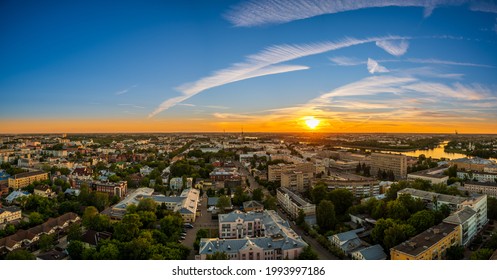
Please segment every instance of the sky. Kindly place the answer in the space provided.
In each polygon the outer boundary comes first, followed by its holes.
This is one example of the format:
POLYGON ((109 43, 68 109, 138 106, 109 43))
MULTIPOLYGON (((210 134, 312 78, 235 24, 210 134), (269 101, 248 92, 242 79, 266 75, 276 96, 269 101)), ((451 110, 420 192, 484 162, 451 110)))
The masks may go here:
POLYGON ((447 133, 497 133, 497 1, 443 0, 391 0, 349 1, 341 0, 155 1, 48 1, 6 0, 0 2, 0 133, 181 132, 265 132, 400 132, 447 133), (308 124, 310 119, 314 124, 319 123, 313 130, 308 124))

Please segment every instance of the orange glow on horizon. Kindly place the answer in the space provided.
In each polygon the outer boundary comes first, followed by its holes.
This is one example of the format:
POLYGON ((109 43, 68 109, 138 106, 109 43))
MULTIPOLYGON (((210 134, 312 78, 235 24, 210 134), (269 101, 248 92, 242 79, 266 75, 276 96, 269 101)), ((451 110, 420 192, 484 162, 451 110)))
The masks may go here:
MULTIPOLYGON (((19 120, 1 119, 0 134, 17 133, 123 133, 198 132, 239 132, 242 125, 245 132, 302 132, 313 127, 300 120, 280 120, 266 121, 262 120, 228 121, 192 119, 110 119, 106 120, 94 119, 72 119, 68 120, 52 119, 25 119, 19 120)), ((319 132, 326 133, 440 133, 454 133, 455 129, 462 133, 487 133, 491 134, 497 132, 497 123, 449 123, 442 125, 437 123, 417 122, 408 123, 402 122, 389 122, 373 121, 366 124, 350 122, 336 122, 332 124, 324 120, 313 119, 319 122, 319 132)))

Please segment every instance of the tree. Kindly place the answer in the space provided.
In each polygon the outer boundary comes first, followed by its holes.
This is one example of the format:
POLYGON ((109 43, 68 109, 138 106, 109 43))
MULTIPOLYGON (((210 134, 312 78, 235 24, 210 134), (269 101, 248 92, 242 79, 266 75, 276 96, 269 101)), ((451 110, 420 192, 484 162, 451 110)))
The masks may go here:
POLYGON ((160 220, 160 226, 161 230, 171 242, 176 241, 178 240, 183 227, 183 220, 182 218, 179 214, 176 213, 169 215, 160 220))
POLYGON ((318 205, 321 201, 322 200, 326 198, 328 193, 327 185, 321 182, 319 182, 312 188, 311 192, 311 196, 312 200, 315 205, 318 205))
POLYGON ((152 228, 157 219, 156 215, 154 212, 150 211, 139 211, 137 214, 139 215, 141 223, 142 223, 144 228, 152 228))
POLYGON ((78 224, 72 224, 69 228, 67 239, 69 241, 77 240, 81 240, 82 236, 82 230, 80 225, 78 224))
POLYGON ((90 206, 85 208, 82 219, 82 224, 86 227, 90 227, 92 221, 99 213, 96 207, 92 206, 90 206))
POLYGON ((221 213, 225 213, 226 209, 230 207, 231 205, 231 201, 229 197, 225 195, 219 197, 218 201, 216 205, 216 206, 219 210, 221 213))
POLYGON ((264 201, 264 208, 267 210, 276 210, 277 208, 277 201, 275 197, 270 195, 268 195, 264 201))
POLYGON ((406 240, 410 237, 415 235, 415 229, 411 225, 405 224, 400 224, 394 223, 393 225, 385 230, 384 235, 383 245, 384 245, 386 250, 388 250, 393 247, 401 243, 406 240))
POLYGON ((303 210, 301 209, 299 209, 298 215, 296 220, 296 224, 299 226, 303 226, 305 223, 305 218, 306 216, 303 210))
POLYGON ((423 210, 414 214, 408 219, 408 223, 415 228, 417 233, 420 233, 431 227, 435 224, 435 216, 433 212, 428 210, 423 210))
POLYGON ((44 234, 40 236, 38 243, 40 250, 44 252, 51 250, 54 246, 55 240, 55 235, 44 234))
POLYGON ((493 250, 486 248, 482 248, 472 253, 471 257, 469 258, 472 260, 489 260, 493 253, 493 250))
POLYGON ((208 255, 207 255, 206 259, 209 260, 229 260, 229 259, 228 255, 224 252, 215 252, 215 253, 208 255))
POLYGON ((385 230, 391 227, 395 223, 394 220, 390 219, 384 219, 382 218, 378 220, 377 221, 371 233, 371 236, 374 242, 377 243, 383 244, 384 239, 385 235, 385 230))
POLYGON ((31 226, 33 226, 41 224, 44 222, 43 216, 39 213, 37 212, 33 212, 29 214, 29 221, 31 226))
POLYGON ((97 254, 95 254, 95 259, 102 260, 118 260, 120 257, 120 252, 118 247, 115 243, 108 242, 101 246, 97 254))
POLYGON ((82 242, 78 240, 72 240, 68 245, 67 250, 71 259, 76 260, 81 260, 82 258, 83 251, 84 247, 82 242))
POLYGON ((328 194, 328 199, 333 203, 337 215, 344 215, 349 208, 353 205, 354 197, 354 196, 350 191, 343 189, 335 189, 328 194))
POLYGON ((492 197, 488 197, 487 200, 487 212, 488 218, 493 220, 497 220, 497 198, 492 197))
POLYGON ((319 204, 316 210, 316 217, 317 223, 323 231, 326 230, 334 229, 336 225, 337 221, 335 212, 335 208, 333 204, 333 203, 328 200, 322 200, 319 204))
POLYGON ((464 257, 464 247, 459 245, 455 245, 450 247, 449 247, 446 252, 446 259, 449 260, 462 260, 464 257))
POLYGON ((319 259, 317 255, 310 246, 306 246, 300 254, 298 258, 300 260, 317 260, 319 259))
POLYGON ((5 258, 7 260, 35 260, 36 258, 33 254, 23 249, 19 249, 19 250, 12 251, 7 254, 5 258))
POLYGON ((196 237, 193 246, 194 246, 194 250, 199 250, 200 239, 205 238, 209 237, 209 230, 207 229, 199 229, 196 234, 196 237))
POLYGON ((264 198, 264 194, 262 188, 257 188, 253 190, 252 195, 252 200, 259 201, 263 201, 264 198))
POLYGON ((401 201, 397 200, 387 202, 387 208, 386 206, 388 217, 394 219, 405 220, 409 218, 410 214, 407 208, 401 201))
POLYGON ((113 237, 118 240, 125 242, 133 240, 139 234, 142 223, 140 222, 140 218, 138 214, 126 214, 121 221, 114 224, 114 232, 113 237))
POLYGON ((139 202, 136 210, 139 211, 146 211, 155 212, 157 207, 157 205, 153 199, 149 198, 143 198, 145 199, 141 199, 140 202, 139 202))

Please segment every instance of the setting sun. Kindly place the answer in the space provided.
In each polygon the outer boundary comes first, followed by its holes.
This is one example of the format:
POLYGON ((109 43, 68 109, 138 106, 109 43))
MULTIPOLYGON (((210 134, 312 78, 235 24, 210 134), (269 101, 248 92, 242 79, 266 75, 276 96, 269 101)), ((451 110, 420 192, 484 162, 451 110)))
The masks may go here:
POLYGON ((319 125, 320 121, 321 120, 316 119, 313 117, 307 117, 305 121, 306 125, 311 129, 314 129, 319 125))

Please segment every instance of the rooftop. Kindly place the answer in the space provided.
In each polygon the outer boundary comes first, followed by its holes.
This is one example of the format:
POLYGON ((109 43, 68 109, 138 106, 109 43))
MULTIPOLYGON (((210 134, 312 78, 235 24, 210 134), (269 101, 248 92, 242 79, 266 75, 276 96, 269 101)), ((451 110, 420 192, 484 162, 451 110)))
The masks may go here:
POLYGON ((458 225, 450 224, 443 222, 431 228, 398 245, 391 249, 399 251, 412 256, 416 256, 420 254, 437 243, 458 228, 458 225))
POLYGON ((445 202, 453 204, 460 204, 466 201, 469 198, 448 195, 425 191, 420 190, 411 188, 406 188, 399 191, 398 194, 408 194, 415 197, 418 197, 424 200, 433 201, 435 196, 439 202, 445 202))

